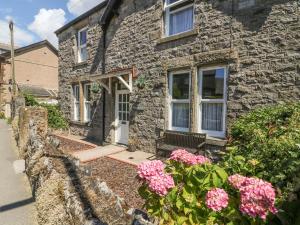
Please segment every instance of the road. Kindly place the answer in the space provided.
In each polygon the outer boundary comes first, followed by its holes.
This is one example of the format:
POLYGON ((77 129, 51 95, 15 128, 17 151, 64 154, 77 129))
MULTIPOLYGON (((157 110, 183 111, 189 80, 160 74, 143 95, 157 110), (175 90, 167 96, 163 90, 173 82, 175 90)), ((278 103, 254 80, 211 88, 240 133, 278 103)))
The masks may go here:
POLYGON ((26 175, 23 173, 19 173, 18 168, 19 168, 18 164, 17 149, 14 141, 12 137, 12 130, 10 126, 6 124, 5 120, 0 120, 0 225, 36 225, 35 219, 35 215, 34 200, 32 197, 30 187, 26 175))

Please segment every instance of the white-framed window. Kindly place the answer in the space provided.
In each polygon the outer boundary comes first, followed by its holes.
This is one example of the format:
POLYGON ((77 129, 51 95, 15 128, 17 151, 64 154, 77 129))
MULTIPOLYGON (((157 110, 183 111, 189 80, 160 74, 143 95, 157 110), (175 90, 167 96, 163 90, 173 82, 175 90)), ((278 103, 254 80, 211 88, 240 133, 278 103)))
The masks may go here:
POLYGON ((83 62, 87 60, 87 27, 84 28, 79 30, 78 33, 78 51, 78 63, 83 62))
POLYGON ((227 91, 226 87, 227 71, 226 67, 215 67, 211 68, 199 69, 199 108, 199 133, 206 133, 210 136, 215 137, 225 137, 226 117, 226 107, 227 91))
POLYGON ((165 18, 165 36, 170 36, 185 32, 193 29, 194 27, 194 5, 193 0, 165 0, 164 4, 165 18))
POLYGON ((255 5, 255 0, 239 0, 238 5, 238 9, 243 9, 251 7, 255 5))
POLYGON ((190 71, 179 71, 175 72, 171 72, 169 75, 169 129, 171 130, 184 131, 188 132, 190 127, 190 97, 191 79, 191 75, 190 71))
POLYGON ((91 85, 89 84, 85 84, 84 87, 84 122, 87 122, 91 121, 91 85))
POLYGON ((80 96, 79 85, 74 85, 73 88, 73 101, 74 105, 73 120, 75 121, 79 121, 80 119, 80 96))

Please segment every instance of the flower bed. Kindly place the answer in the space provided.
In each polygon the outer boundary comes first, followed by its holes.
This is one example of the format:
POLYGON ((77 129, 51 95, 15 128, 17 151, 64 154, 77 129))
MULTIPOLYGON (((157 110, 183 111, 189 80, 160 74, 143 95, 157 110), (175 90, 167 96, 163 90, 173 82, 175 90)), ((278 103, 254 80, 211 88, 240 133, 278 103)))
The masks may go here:
POLYGON ((275 191, 271 183, 252 177, 246 177, 236 174, 229 176, 224 169, 214 164, 207 158, 203 156, 196 156, 184 150, 176 150, 172 154, 169 160, 167 160, 165 166, 161 161, 157 160, 143 163, 138 166, 138 174, 143 183, 139 191, 140 195, 146 200, 145 206, 149 214, 159 219, 160 224, 239 224, 245 225, 249 224, 268 224, 268 219, 278 212, 275 206, 275 191))
POLYGON ((143 199, 139 196, 138 191, 139 187, 141 186, 141 182, 136 178, 137 174, 135 166, 109 158, 105 157, 90 162, 85 164, 91 167, 91 171, 92 179, 98 179, 102 181, 106 182, 110 189, 112 189, 116 194, 125 199, 125 201, 129 206, 133 208, 142 209, 144 203, 143 199))

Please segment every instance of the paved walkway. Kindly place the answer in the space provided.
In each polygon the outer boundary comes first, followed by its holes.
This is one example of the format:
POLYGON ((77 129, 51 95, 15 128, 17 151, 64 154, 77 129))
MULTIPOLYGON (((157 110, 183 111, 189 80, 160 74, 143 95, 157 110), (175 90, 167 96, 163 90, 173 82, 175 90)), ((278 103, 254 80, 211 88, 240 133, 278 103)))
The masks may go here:
POLYGON ((102 157, 116 153, 121 152, 126 150, 126 148, 124 147, 112 145, 108 145, 106 146, 100 146, 89 150, 85 150, 72 153, 72 155, 76 158, 80 160, 80 162, 86 162, 90 161, 95 160, 102 157))
POLYGON ((7 125, 5 121, 0 120, 0 225, 35 225, 36 223, 34 218, 35 213, 34 208, 34 201, 32 197, 29 184, 27 179, 25 175, 18 173, 18 167, 20 167, 20 162, 15 160, 17 160, 17 153, 16 148, 14 142, 12 138, 12 132, 11 127, 7 125))

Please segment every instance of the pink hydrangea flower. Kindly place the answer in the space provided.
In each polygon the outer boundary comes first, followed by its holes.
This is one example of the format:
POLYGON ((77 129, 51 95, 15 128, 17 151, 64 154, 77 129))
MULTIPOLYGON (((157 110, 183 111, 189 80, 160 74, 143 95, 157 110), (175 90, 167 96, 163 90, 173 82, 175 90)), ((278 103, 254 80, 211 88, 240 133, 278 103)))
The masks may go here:
POLYGON ((277 211, 275 207, 275 199, 276 195, 273 186, 268 182, 255 178, 247 178, 243 183, 239 190, 240 190, 241 201, 240 210, 244 213, 252 217, 259 217, 262 219, 266 219, 268 213, 270 212, 276 215, 277 211))
POLYGON ((228 206, 228 202, 229 198, 227 192, 226 194, 225 190, 218 188, 214 188, 207 193, 206 198, 206 203, 207 207, 211 209, 216 212, 220 211, 228 206))
POLYGON ((228 178, 229 183, 235 188, 238 189, 240 189, 243 183, 247 178, 241 175, 237 174, 233 175, 228 178))
POLYGON ((158 160, 152 160, 154 161, 149 161, 142 163, 139 165, 138 166, 138 174, 140 178, 147 180, 149 180, 150 177, 158 175, 163 174, 165 166, 162 161, 158 160))
POLYGON ((270 212, 276 215, 277 211, 275 207, 275 200, 276 196, 275 191, 271 183, 262 180, 257 178, 252 178, 244 177, 240 175, 236 174, 228 178, 230 184, 234 187, 240 191, 240 197, 241 201, 240 208, 241 212, 255 218, 255 217, 259 217, 262 219, 266 219, 268 213, 270 212))
POLYGON ((195 156, 197 163, 198 164, 207 164, 205 163, 210 164, 211 164, 211 160, 208 158, 201 155, 196 155, 198 156, 195 156))
POLYGON ((154 192, 161 196, 165 196, 168 192, 168 190, 174 187, 175 187, 174 181, 172 177, 168 174, 159 174, 161 175, 157 175, 150 177, 149 181, 148 179, 149 185, 149 189, 154 192))
POLYGON ((179 149, 174 151, 173 151, 171 155, 170 159, 175 161, 182 162, 188 165, 194 165, 198 164, 211 163, 210 159, 207 158, 203 156, 197 156, 191 153, 190 153, 183 149, 179 149))

